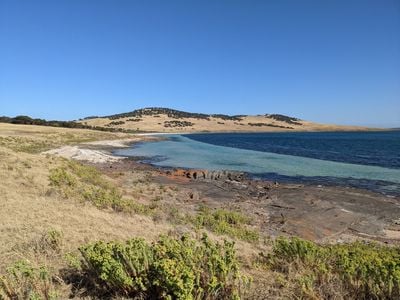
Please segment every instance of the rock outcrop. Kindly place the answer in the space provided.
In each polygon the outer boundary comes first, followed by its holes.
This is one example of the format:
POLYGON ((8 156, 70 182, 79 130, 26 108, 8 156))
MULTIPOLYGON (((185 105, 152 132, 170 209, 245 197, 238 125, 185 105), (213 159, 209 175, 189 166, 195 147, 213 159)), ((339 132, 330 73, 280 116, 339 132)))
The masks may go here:
POLYGON ((180 176, 195 180, 215 180, 222 181, 226 180, 233 181, 238 181, 238 182, 242 181, 246 178, 245 173, 240 172, 228 171, 220 171, 198 170, 193 170, 177 169, 167 171, 167 175, 176 176, 180 176))

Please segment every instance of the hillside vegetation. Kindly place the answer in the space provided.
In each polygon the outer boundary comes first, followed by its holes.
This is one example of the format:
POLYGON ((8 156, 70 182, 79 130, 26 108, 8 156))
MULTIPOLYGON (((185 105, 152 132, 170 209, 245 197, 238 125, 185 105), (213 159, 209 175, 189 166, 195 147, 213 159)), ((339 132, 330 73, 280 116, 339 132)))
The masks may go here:
POLYGON ((78 121, 86 126, 110 128, 128 130, 137 130, 159 132, 253 132, 276 131, 300 131, 323 130, 359 130, 367 128, 345 126, 329 125, 314 123, 283 115, 277 114, 262 114, 253 116, 249 115, 234 115, 194 113, 165 108, 152 107, 135 110, 131 112, 112 115, 101 117, 93 116, 78 121))

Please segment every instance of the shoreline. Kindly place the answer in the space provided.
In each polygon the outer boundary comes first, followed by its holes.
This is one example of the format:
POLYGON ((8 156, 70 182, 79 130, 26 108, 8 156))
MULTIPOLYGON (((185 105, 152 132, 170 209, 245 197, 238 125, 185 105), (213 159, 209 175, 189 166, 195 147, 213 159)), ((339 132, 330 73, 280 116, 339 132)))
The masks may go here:
POLYGON ((232 130, 220 131, 199 131, 177 132, 145 132, 134 134, 140 136, 146 136, 169 135, 180 135, 203 134, 255 134, 278 133, 276 134, 283 133, 355 133, 353 132, 360 133, 383 132, 400 131, 400 129, 394 128, 370 128, 368 129, 359 129, 337 130, 323 130, 325 129, 317 130, 284 130, 262 131, 236 131, 232 130))
MULTIPOLYGON (((90 164, 100 169, 105 173, 114 172, 133 172, 139 174, 144 171, 153 183, 172 186, 190 190, 190 194, 195 195, 191 201, 201 201, 208 206, 215 207, 223 205, 234 206, 250 215, 256 224, 260 224, 267 234, 274 236, 284 235, 297 236, 311 240, 332 243, 362 239, 378 241, 394 244, 400 243, 400 222, 397 218, 400 214, 400 196, 390 197, 364 189, 331 185, 274 182, 269 180, 252 178, 241 172, 215 171, 181 168, 162 168, 140 162, 134 158, 115 156, 113 150, 124 148, 135 143, 160 140, 153 136, 141 136, 136 138, 113 141, 100 141, 74 146, 86 155, 87 160, 75 155, 68 156, 72 159, 77 159, 90 164), (93 159, 99 152, 106 156, 106 160, 93 159)), ((54 150, 52 154, 58 155, 54 150)))
MULTIPOLYGON (((132 138, 112 140, 105 140, 83 143, 73 146, 66 146, 44 152, 44 154, 52 154, 72 159, 94 163, 103 163, 119 161, 125 159, 137 161, 144 158, 143 156, 128 156, 115 154, 115 150, 129 148, 135 144, 142 143, 167 140, 166 136, 172 134, 152 133, 150 134, 139 134, 132 138)), ((272 181, 290 185, 295 184, 314 186, 321 186, 334 187, 359 190, 376 194, 390 198, 400 198, 399 193, 387 193, 375 189, 359 186, 346 182, 346 178, 343 178, 343 182, 325 181, 311 178, 308 180, 303 178, 303 176, 291 176, 281 175, 277 173, 267 173, 271 176, 260 176, 260 174, 256 174, 243 171, 231 171, 233 172, 246 174, 246 178, 251 178, 255 180, 272 181)), ((158 170, 169 170, 178 169, 190 171, 199 169, 198 168, 166 166, 159 166, 155 165, 150 162, 139 162, 142 164, 158 170)), ((230 171, 226 169, 209 170, 210 171, 230 171)))
POLYGON ((159 184, 189 189, 194 197, 190 202, 201 202, 208 207, 233 206, 251 216, 255 224, 262 224, 264 232, 273 237, 282 235, 297 236, 311 240, 327 243, 349 242, 358 239, 377 241, 393 244, 400 244, 400 227, 396 222, 400 212, 399 197, 389 198, 380 194, 366 190, 348 187, 280 183, 249 178, 242 173, 219 171, 191 170, 179 168, 160 168, 147 164, 138 162, 133 159, 127 159, 116 162, 94 165, 104 171, 130 171, 137 172, 144 171, 151 174, 151 182, 159 184), (206 173, 204 177, 198 174, 206 173))
MULTIPOLYGON (((389 197, 393 197, 400 196, 400 191, 398 188, 398 181, 395 176, 398 172, 394 169, 391 177, 380 176, 381 172, 390 172, 392 169, 383 165, 377 165, 360 162, 347 161, 325 158, 318 158, 311 156, 304 156, 287 153, 265 152, 261 150, 253 150, 249 148, 238 148, 229 145, 227 146, 214 144, 211 141, 210 146, 233 148, 243 151, 252 151, 260 154, 282 156, 280 165, 284 166, 297 161, 291 162, 291 158, 298 159, 309 159, 310 163, 315 162, 320 162, 324 164, 335 163, 334 167, 339 168, 343 165, 355 168, 355 171, 349 170, 344 175, 326 172, 318 173, 318 171, 290 173, 279 172, 279 165, 276 172, 272 171, 266 172, 262 169, 255 167, 251 164, 247 167, 243 168, 239 165, 235 165, 235 160, 229 160, 229 165, 232 164, 232 169, 241 172, 246 172, 249 177, 271 181, 278 181, 283 183, 296 184, 321 185, 346 187, 350 187, 373 192, 389 197), (367 168, 371 168, 358 175, 357 170, 362 167, 367 168), (373 171, 376 176, 366 176, 373 171)), ((149 152, 139 150, 136 154, 129 151, 116 151, 117 157, 124 157, 124 155, 134 155, 145 158, 143 163, 150 164, 157 168, 172 169, 177 168, 190 170, 202 168, 202 163, 184 163, 179 156, 171 154, 172 161, 170 164, 164 163, 158 163, 157 159, 154 160, 145 153, 162 156, 166 155, 164 151, 157 151, 158 146, 150 146, 149 152)), ((207 170, 229 170, 230 166, 223 164, 209 164, 206 156, 207 170)), ((207 141, 198 140, 193 137, 194 142, 207 143, 207 141)), ((192 153, 190 149, 187 149, 191 155, 196 155, 196 151, 192 153)), ((242 163, 242 159, 238 158, 240 163, 242 163)), ((198 147, 194 145, 188 148, 198 147)), ((263 159, 275 159, 269 157, 263 159)), ((182 147, 177 144, 175 147, 182 147)), ((265 165, 268 171, 268 164, 265 165)), ((189 135, 188 139, 193 139, 189 135)), ((178 137, 183 135, 174 135, 178 137)), ((229 139, 235 139, 235 136, 229 139)), ((245 152, 242 156, 247 155, 245 152)), ((223 157, 220 158, 225 161, 223 157)))

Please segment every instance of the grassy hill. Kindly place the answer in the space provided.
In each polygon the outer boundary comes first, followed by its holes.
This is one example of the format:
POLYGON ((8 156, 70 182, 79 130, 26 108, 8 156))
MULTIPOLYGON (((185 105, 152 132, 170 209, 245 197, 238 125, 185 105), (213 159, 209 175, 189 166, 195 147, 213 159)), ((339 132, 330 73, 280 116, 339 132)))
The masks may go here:
POLYGON ((277 114, 243 115, 236 115, 212 114, 194 113, 165 108, 151 107, 135 110, 131 112, 99 117, 89 117, 78 121, 81 125, 104 128, 128 130, 135 130, 155 132, 257 132, 280 131, 325 131, 348 130, 365 130, 368 128, 353 126, 342 126, 316 123, 298 119, 298 118, 277 114))

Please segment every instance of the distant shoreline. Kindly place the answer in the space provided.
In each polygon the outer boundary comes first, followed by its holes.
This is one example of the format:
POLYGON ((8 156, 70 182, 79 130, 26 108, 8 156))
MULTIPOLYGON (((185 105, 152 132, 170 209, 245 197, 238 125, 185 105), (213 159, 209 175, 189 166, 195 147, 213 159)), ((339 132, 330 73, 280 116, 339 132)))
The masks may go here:
POLYGON ((348 133, 357 132, 379 132, 396 131, 400 131, 400 129, 388 129, 370 128, 372 129, 348 130, 294 130, 288 131, 290 130, 274 131, 200 131, 178 132, 145 132, 134 134, 140 136, 146 136, 169 135, 182 135, 203 134, 222 134, 220 133, 229 134, 248 134, 277 133, 281 134, 288 133, 342 133, 350 132, 348 133))

